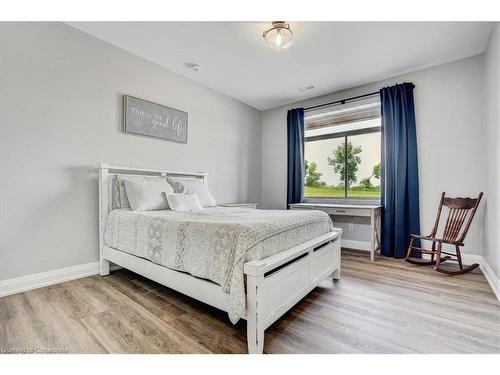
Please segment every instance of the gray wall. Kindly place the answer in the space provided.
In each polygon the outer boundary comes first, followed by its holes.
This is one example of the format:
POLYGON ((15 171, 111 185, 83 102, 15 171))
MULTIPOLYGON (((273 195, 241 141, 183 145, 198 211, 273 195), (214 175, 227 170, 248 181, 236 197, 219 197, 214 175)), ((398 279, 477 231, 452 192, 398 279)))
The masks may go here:
MULTIPOLYGON (((475 195, 486 189, 486 161, 484 128, 482 118, 483 76, 483 55, 396 77, 383 81, 278 108, 265 111, 262 116, 262 178, 263 186, 262 191, 263 205, 267 208, 286 208, 286 110, 296 107, 305 107, 330 101, 376 91, 385 86, 408 81, 415 83, 415 104, 418 140, 421 230, 424 234, 432 229, 441 192, 445 191, 451 195, 475 195)), ((481 254, 483 246, 482 228, 484 212, 483 205, 467 239, 465 251, 472 254, 481 254)), ((354 232, 345 232, 345 238, 366 241, 367 227, 355 227, 354 232)))
POLYGON ((260 202, 261 178, 261 153, 260 112, 252 108, 61 23, 0 23, 0 280, 94 261, 98 260, 98 192, 96 167, 99 161, 120 165, 192 171, 205 171, 209 173, 209 186, 219 202, 260 202), (125 93, 189 112, 189 138, 187 144, 183 144, 122 133, 122 97, 125 93))
POLYGON ((485 73, 484 77, 485 87, 485 109, 486 139, 487 145, 486 149, 488 166, 486 199, 487 203, 486 218, 486 224, 484 227, 484 232, 486 240, 484 256, 491 267, 498 277, 500 277, 500 164, 500 27, 498 22, 490 39, 487 51, 485 55, 485 73))

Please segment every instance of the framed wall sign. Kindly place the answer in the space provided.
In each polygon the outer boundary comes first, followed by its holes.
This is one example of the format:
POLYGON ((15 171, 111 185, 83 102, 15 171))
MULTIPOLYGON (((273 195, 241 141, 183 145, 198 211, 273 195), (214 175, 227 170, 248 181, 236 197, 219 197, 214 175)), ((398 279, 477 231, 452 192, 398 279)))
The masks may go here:
POLYGON ((124 132, 128 133, 160 138, 185 143, 187 143, 188 119, 188 113, 186 112, 171 108, 155 103, 127 95, 124 95, 124 132))

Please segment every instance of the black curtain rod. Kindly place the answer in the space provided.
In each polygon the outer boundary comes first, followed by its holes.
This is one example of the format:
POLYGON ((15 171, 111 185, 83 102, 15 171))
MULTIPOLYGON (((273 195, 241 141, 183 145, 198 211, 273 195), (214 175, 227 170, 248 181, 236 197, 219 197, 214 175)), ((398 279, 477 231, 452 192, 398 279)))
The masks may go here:
POLYGON ((378 91, 366 94, 348 98, 331 102, 309 107, 303 109, 305 110, 309 110, 327 106, 330 106, 336 104, 345 104, 345 102, 370 96, 377 95, 379 94, 379 91, 378 91))

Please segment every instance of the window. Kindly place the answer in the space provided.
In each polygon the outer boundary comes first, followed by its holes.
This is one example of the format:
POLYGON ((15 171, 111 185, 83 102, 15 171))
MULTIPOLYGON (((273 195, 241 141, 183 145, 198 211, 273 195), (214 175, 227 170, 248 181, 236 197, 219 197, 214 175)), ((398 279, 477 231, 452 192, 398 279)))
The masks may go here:
POLYGON ((381 127, 380 102, 372 100, 311 111, 306 111, 305 118, 305 200, 311 200, 325 198, 354 198, 380 200, 381 138, 381 127))

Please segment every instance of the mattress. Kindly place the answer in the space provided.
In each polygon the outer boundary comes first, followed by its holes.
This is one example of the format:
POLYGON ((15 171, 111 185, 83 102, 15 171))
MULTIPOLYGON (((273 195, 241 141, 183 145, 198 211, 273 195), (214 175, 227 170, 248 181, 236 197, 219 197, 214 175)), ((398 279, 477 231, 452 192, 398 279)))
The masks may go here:
POLYGON ((128 209, 117 209, 110 212, 107 218, 105 236, 106 245, 178 271, 187 272, 196 277, 207 279, 221 286, 225 293, 229 293, 231 302, 229 318, 235 324, 245 312, 245 297, 243 267, 244 263, 251 260, 260 260, 332 231, 334 227, 329 216, 321 211, 289 210, 261 210, 241 208, 213 207, 193 212, 163 211, 132 211, 128 209))

